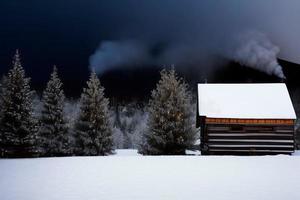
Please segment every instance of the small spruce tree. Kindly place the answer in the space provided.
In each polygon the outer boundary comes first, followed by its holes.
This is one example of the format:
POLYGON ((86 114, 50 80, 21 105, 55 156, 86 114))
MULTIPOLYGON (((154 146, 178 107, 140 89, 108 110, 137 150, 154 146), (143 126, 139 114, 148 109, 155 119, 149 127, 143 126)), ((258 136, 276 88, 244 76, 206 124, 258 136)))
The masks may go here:
POLYGON ((40 128, 39 132, 40 140, 40 147, 41 155, 46 156, 63 156, 70 155, 70 141, 68 133, 68 129, 66 123, 63 110, 64 108, 64 102, 65 96, 62 87, 62 83, 58 76, 55 65, 49 81, 45 90, 43 93, 42 102, 43 105, 42 108, 40 120, 40 128))
POLYGON ((185 82, 177 76, 174 69, 170 70, 161 70, 161 78, 156 89, 152 91, 149 107, 148 130, 144 133, 141 146, 139 150, 141 154, 160 155, 180 155, 185 154, 185 150, 189 147, 194 144, 197 131, 192 121, 191 105, 191 95, 185 82))
POLYGON ((93 72, 90 77, 89 81, 87 83, 87 88, 84 88, 83 92, 81 96, 80 107, 80 113, 78 118, 75 124, 75 137, 76 143, 75 154, 78 155, 92 156, 101 155, 106 155, 112 153, 113 148, 112 135, 112 128, 109 115, 109 100, 104 97, 104 88, 100 85, 100 81, 95 73, 93 72))
POLYGON ((6 157, 30 157, 36 154, 37 149, 36 148, 36 122, 32 114, 33 109, 32 106, 32 92, 29 85, 30 79, 25 76, 25 72, 22 66, 20 61, 20 57, 17 50, 13 60, 13 67, 8 73, 3 82, 1 96, 1 106, 2 112, 0 122, 1 126, 0 129, 2 136, 1 144, 2 148, 1 156, 6 157))

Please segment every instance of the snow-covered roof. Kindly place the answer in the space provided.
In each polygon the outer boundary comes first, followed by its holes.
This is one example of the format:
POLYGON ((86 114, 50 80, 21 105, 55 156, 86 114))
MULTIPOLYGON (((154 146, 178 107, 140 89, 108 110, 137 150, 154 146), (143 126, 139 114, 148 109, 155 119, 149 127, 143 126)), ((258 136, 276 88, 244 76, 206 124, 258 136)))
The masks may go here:
POLYGON ((212 118, 230 118, 253 119, 296 119, 296 115, 286 86, 284 83, 276 83, 274 84, 198 84, 198 113, 200 116, 204 116, 212 118))

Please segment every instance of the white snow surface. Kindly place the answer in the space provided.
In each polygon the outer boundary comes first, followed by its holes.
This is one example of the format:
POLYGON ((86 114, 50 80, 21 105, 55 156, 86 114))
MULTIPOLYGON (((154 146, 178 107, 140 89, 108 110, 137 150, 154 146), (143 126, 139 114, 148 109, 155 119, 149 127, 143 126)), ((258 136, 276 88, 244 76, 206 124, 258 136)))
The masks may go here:
POLYGON ((115 156, 143 156, 140 154, 138 154, 138 150, 134 149, 118 149, 116 150, 115 151, 114 157, 115 156))
POLYGON ((199 104, 198 111, 200 116, 204 116, 212 118, 231 118, 254 119, 296 119, 296 116, 289 93, 285 84, 283 83, 275 83, 273 84, 198 84, 198 98, 199 104))
POLYGON ((300 199, 299 189, 300 185, 300 156, 263 156, 259 157, 249 156, 240 157, 234 156, 131 156, 138 153, 134 150, 119 150, 116 156, 98 157, 77 157, 55 158, 21 159, 0 159, 0 200, 7 200, 114 200, 164 200, 168 199, 179 200, 213 199, 218 200, 247 200, 260 199, 267 200, 300 199), (120 151, 122 156, 117 156, 120 151))

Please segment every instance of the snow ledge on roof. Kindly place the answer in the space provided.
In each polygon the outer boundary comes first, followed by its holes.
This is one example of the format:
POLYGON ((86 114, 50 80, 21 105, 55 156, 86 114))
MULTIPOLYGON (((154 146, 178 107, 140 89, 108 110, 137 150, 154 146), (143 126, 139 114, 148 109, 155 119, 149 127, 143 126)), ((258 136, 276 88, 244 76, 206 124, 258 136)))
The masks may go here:
POLYGON ((271 84, 198 84, 198 113, 200 116, 204 116, 212 118, 229 118, 252 119, 296 119, 296 116, 290 96, 286 86, 284 83, 273 83, 271 84))

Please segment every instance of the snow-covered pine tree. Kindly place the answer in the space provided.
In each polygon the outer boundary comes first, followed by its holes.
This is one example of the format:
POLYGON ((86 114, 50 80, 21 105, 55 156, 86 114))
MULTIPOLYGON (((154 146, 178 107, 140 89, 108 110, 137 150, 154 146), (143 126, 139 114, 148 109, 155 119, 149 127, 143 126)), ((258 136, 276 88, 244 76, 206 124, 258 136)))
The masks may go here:
POLYGON ((185 150, 194 144, 197 132, 192 121, 192 115, 190 107, 192 106, 191 101, 192 100, 191 95, 188 89, 188 85, 181 79, 177 75, 174 69, 169 70, 161 70, 161 78, 156 89, 152 91, 149 107, 148 129, 145 134, 144 132, 143 141, 139 150, 141 154, 160 155, 178 155, 185 154, 185 150))
MULTIPOLYGON (((5 77, 7 76, 3 76, 0 81, 0 120, 1 120, 3 112, 3 108, 2 105, 3 107, 4 97, 3 95, 5 92, 6 86, 5 88, 7 78, 5 77)), ((0 139, 1 141, 1 136, 0 139)))
POLYGON ((36 154, 36 121, 32 115, 32 92, 29 85, 30 79, 25 76, 25 72, 22 66, 20 61, 20 57, 17 50, 13 60, 13 67, 8 73, 3 84, 2 92, 1 96, 2 106, 2 115, 0 121, 0 128, 2 136, 2 141, 1 145, 3 150, 1 154, 4 157, 28 157, 32 156, 36 154))
MULTIPOLYGON (((4 100, 3 97, 5 96, 3 96, 5 89, 4 85, 5 85, 6 78, 7 77, 3 76, 0 81, 0 121, 1 123, 1 121, 3 114, 3 104, 4 100)), ((2 152, 4 152, 3 146, 2 142, 4 141, 4 134, 1 133, 1 129, 0 131, 0 157, 3 157, 2 152)), ((1 128, 1 124, 0 124, 0 128, 1 128)))
POLYGON ((92 156, 101 155, 107 155, 112 153, 113 147, 112 132, 112 128, 109 115, 109 100, 104 97, 104 89, 101 85, 96 73, 92 72, 89 80, 87 83, 87 88, 84 88, 83 92, 81 96, 80 107, 80 112, 79 117, 75 125, 75 133, 76 147, 75 154, 78 155, 92 156))
POLYGON ((44 92, 43 91, 42 104, 42 108, 40 120, 40 127, 39 131, 40 141, 40 150, 42 156, 65 156, 71 154, 70 147, 70 140, 66 123, 63 110, 64 108, 64 102, 65 96, 62 87, 62 83, 58 76, 56 67, 54 66, 50 79, 44 92))

